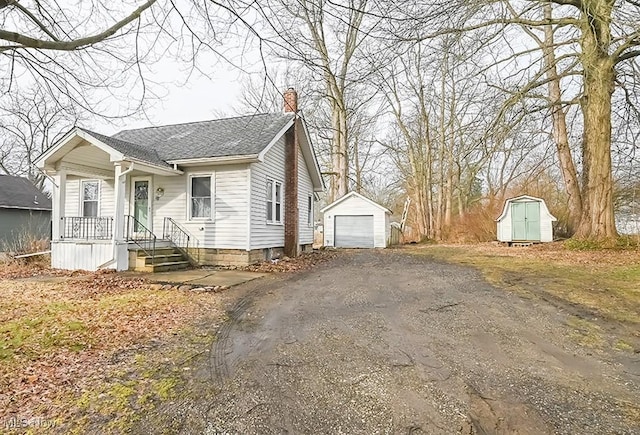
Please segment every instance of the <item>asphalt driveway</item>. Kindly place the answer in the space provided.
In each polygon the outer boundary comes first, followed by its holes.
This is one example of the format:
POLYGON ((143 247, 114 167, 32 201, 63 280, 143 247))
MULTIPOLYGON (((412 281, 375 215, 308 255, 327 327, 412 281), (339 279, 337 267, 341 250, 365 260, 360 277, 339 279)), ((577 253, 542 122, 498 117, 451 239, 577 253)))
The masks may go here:
MULTIPOLYGON (((181 433, 424 433, 428 434, 451 433, 564 433, 640 433, 640 363, 637 354, 623 363, 612 353, 596 352, 578 345, 570 336, 566 323, 569 314, 565 308, 521 297, 490 286, 473 269, 432 261, 395 251, 351 251, 314 270, 282 278, 265 278, 228 291, 228 321, 219 329, 216 340, 197 362, 191 361, 191 394, 167 405, 161 410, 181 433)), ((143 418, 138 430, 149 430, 143 418)))

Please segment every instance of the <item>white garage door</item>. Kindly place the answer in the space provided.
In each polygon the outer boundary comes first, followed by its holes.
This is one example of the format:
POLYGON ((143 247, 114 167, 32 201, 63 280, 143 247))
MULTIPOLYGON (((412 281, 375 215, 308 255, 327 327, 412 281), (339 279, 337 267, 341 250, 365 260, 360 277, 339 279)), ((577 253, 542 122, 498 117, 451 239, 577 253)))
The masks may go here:
POLYGON ((359 216, 341 215, 335 217, 334 227, 335 237, 335 246, 346 248, 374 248, 374 220, 373 215, 359 216))

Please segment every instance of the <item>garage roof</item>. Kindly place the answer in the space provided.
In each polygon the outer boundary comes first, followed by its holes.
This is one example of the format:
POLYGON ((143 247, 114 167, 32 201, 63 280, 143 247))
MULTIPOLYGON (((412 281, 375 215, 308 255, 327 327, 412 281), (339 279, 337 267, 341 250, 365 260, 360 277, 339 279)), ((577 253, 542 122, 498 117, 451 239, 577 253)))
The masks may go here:
POLYGON ((43 193, 34 186, 28 179, 21 177, 6 175, 0 175, 0 208, 26 209, 35 210, 51 210, 51 200, 43 193))
POLYGON ((392 214, 390 210, 383 206, 361 195, 354 191, 352 191, 341 198, 335 201, 327 206, 321 210, 321 213, 324 213, 334 207, 350 198, 355 197, 359 198, 385 211, 385 213, 392 214))

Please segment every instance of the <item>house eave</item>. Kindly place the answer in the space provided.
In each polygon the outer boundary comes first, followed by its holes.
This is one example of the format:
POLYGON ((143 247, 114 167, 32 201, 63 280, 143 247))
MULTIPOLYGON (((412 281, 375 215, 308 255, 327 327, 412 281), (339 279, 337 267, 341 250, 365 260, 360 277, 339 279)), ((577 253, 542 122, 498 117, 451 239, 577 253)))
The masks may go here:
POLYGON ((51 211, 51 208, 32 207, 18 206, 0 205, 0 209, 24 210, 43 211, 51 211))
POLYGON ((171 176, 182 175, 185 171, 168 167, 164 167, 160 166, 134 158, 127 156, 123 156, 122 161, 135 163, 137 169, 141 169, 147 172, 159 175, 167 175, 171 176))
POLYGON ((244 155, 226 156, 202 158, 168 160, 167 163, 173 165, 177 165, 185 167, 208 165, 240 164, 257 163, 261 161, 258 154, 253 154, 249 155, 244 155))

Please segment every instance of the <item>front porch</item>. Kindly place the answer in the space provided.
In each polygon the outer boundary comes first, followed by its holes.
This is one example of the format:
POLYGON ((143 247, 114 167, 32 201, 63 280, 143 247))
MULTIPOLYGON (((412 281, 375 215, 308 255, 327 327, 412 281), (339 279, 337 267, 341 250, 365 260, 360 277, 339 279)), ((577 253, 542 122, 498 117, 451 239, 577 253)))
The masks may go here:
POLYGON ((190 247, 190 236, 170 218, 165 218, 161 236, 156 235, 142 225, 134 216, 126 215, 124 228, 121 237, 114 233, 116 219, 112 217, 62 217, 62 230, 60 238, 51 242, 52 267, 64 269, 96 270, 104 268, 111 268, 119 271, 128 270, 155 272, 183 269, 192 264, 188 255, 190 247))
MULTIPOLYGON (((37 165, 49 176, 53 184, 52 239, 51 246, 52 266, 56 268, 94 270, 105 268, 124 270, 136 267, 142 270, 153 270, 155 265, 178 259, 178 255, 186 257, 190 236, 172 219, 155 216, 153 208, 154 191, 153 182, 154 176, 169 177, 181 176, 183 172, 172 166, 159 162, 144 161, 127 155, 122 151, 136 151, 133 144, 118 143, 119 150, 105 143, 108 138, 76 128, 58 146, 42 156, 37 165), (158 255, 160 249, 177 249, 176 254, 158 255), (154 216, 158 228, 154 229, 154 216)), ((164 266, 184 266, 189 264, 185 257, 164 266)))

